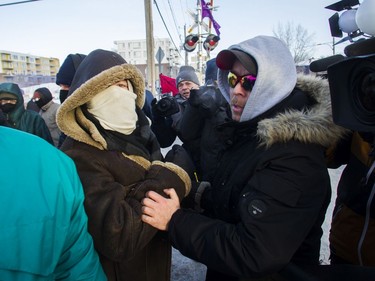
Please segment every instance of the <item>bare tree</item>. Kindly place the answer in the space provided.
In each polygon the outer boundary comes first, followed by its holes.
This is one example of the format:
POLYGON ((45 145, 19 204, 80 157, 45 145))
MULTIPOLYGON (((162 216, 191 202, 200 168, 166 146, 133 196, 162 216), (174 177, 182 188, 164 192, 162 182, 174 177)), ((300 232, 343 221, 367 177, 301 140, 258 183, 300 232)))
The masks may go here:
POLYGON ((314 34, 309 34, 308 31, 299 24, 296 27, 292 22, 288 22, 285 24, 278 23, 277 31, 274 28, 273 32, 274 36, 284 41, 287 46, 291 52, 294 58, 295 63, 298 63, 307 60, 311 58, 313 54, 313 48, 314 44, 313 42, 314 34))

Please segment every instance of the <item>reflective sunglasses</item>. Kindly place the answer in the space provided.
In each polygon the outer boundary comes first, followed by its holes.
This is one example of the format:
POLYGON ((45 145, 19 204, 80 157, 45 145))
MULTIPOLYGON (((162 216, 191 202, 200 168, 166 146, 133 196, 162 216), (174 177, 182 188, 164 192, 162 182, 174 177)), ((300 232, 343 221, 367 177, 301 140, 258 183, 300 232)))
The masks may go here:
POLYGON ((242 76, 238 76, 231 72, 229 72, 228 77, 228 82, 230 87, 233 88, 240 82, 240 84, 246 91, 250 91, 252 90, 256 80, 256 77, 250 74, 242 76))

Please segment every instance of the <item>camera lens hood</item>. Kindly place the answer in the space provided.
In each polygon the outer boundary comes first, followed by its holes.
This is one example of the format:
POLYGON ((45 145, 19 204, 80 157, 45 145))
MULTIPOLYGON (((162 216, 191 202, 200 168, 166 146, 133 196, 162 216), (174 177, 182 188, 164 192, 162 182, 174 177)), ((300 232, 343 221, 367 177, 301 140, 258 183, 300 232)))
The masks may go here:
POLYGON ((364 80, 369 74, 375 74, 375 54, 371 55, 358 57, 352 57, 332 65, 328 67, 327 71, 331 97, 333 119, 336 124, 352 130, 363 132, 375 132, 375 111, 367 110, 368 107, 363 104, 363 98, 364 94, 362 88, 364 80))

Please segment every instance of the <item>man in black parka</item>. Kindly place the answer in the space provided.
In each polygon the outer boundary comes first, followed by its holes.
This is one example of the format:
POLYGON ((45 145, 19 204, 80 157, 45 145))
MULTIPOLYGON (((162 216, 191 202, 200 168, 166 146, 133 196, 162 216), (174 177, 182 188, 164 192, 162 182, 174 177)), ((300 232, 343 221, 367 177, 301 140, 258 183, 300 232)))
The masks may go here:
POLYGON ((280 280, 280 272, 289 264, 303 265, 308 264, 319 264, 320 241, 322 234, 321 226, 324 220, 331 193, 330 180, 325 161, 325 150, 342 136, 344 130, 332 122, 328 82, 312 76, 297 77, 294 60, 286 45, 278 38, 267 36, 257 36, 220 52, 215 60, 218 66, 218 84, 221 92, 230 105, 232 120, 221 127, 231 133, 225 141, 225 147, 210 187, 191 195, 204 211, 200 213, 185 209, 181 209, 173 189, 166 189, 167 198, 150 191, 143 200, 143 220, 159 229, 167 230, 173 246, 186 256, 207 265, 207 280, 260 280, 280 280))

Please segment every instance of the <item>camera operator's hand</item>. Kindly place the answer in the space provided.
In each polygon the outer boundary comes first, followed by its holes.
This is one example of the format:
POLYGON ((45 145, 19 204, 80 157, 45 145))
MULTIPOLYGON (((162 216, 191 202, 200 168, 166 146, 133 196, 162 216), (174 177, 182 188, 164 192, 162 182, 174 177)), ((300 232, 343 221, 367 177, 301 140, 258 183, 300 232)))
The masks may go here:
POLYGON ((198 89, 192 89, 190 93, 189 103, 193 106, 195 107, 199 107, 204 116, 208 117, 214 115, 214 114, 218 109, 221 103, 221 94, 219 90, 213 86, 202 86, 198 89))
POLYGON ((195 107, 199 107, 200 102, 200 98, 205 89, 205 86, 202 86, 200 88, 196 89, 191 89, 190 92, 190 96, 188 100, 189 104, 190 104, 195 107), (204 87, 204 89, 202 88, 204 87))

